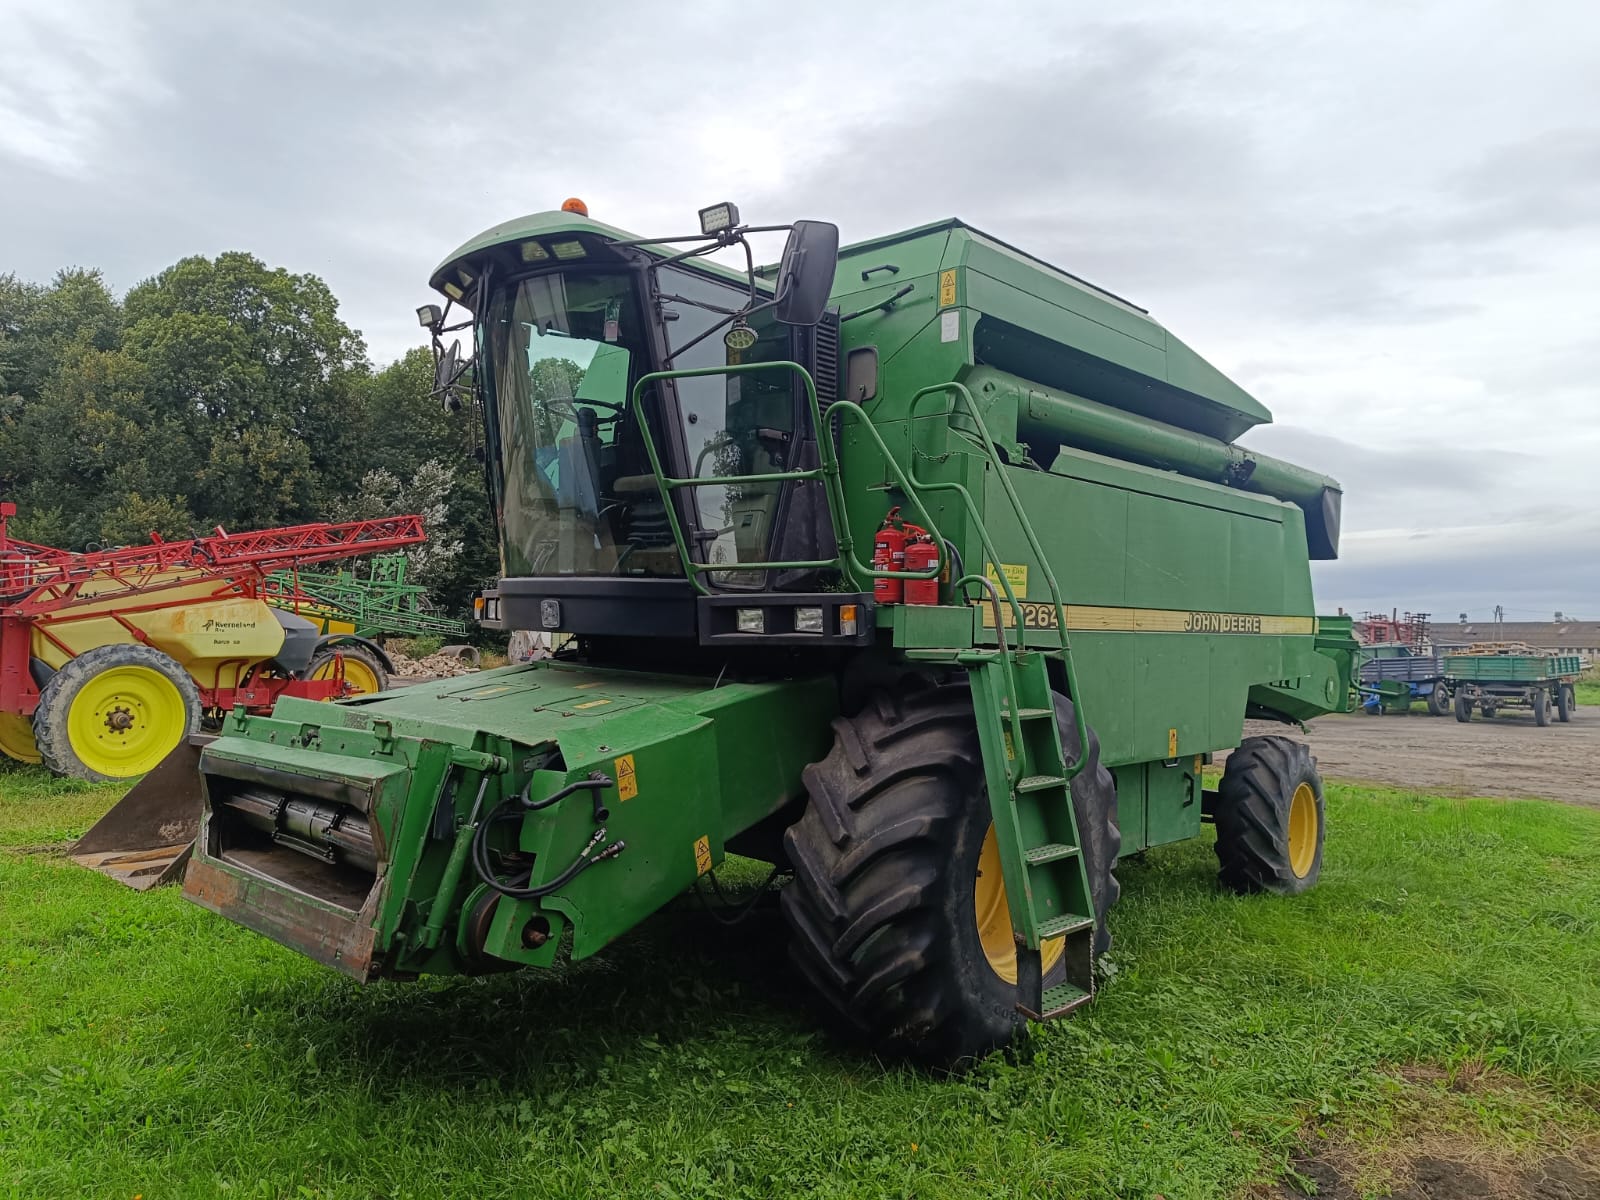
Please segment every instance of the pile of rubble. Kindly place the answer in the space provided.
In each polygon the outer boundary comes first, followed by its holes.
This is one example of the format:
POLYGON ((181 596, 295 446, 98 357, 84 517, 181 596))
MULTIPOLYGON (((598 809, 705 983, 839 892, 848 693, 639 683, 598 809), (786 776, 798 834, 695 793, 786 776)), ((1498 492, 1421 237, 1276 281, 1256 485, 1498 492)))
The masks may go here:
POLYGON ((473 646, 445 646, 436 652, 420 659, 412 659, 391 648, 389 652, 397 676, 404 678, 434 678, 458 676, 473 673, 479 670, 479 652, 473 646))

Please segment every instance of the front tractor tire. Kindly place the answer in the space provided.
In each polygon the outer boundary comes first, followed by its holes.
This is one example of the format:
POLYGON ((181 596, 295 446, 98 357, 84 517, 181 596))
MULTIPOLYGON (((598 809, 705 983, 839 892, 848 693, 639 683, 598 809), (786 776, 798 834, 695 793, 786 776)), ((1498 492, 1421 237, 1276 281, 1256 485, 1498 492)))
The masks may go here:
MULTIPOLYGON (((791 958, 829 1009, 880 1052, 915 1059, 938 1069, 959 1069, 1014 1039, 1025 1023, 1018 1006, 1016 955, 1001 883, 972 700, 965 685, 950 685, 874 695, 861 713, 834 721, 835 745, 826 758, 805 769, 808 809, 784 837, 795 880, 781 895, 781 908, 792 930, 791 958)), ((1096 917, 1095 956, 1110 946, 1105 917, 1120 889, 1112 872, 1120 849, 1114 779, 1099 760, 1098 742, 1091 731, 1086 764, 1072 782, 1071 791, 1096 917)), ((1058 695, 1055 713, 1068 759, 1078 754, 1071 702, 1058 695)), ((1060 945, 1041 948, 1046 988, 1065 977, 1060 945)))
POLYGON ((1215 803, 1216 845, 1221 883, 1242 894, 1266 891, 1284 895, 1303 893, 1316 883, 1322 864, 1325 823, 1323 784, 1308 746, 1283 736, 1246 738, 1227 760, 1215 803))
POLYGON ((201 725, 201 702, 195 682, 177 661, 152 647, 136 644, 114 644, 91 649, 71 660, 56 673, 44 689, 34 715, 33 732, 42 761, 53 773, 98 782, 118 782, 147 773, 201 725))

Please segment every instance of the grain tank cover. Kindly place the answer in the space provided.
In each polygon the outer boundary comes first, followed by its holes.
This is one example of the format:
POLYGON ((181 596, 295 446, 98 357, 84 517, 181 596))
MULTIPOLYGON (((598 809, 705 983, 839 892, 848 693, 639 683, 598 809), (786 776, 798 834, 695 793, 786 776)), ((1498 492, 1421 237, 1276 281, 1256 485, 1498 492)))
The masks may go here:
MULTIPOLYGON (((898 267, 891 282, 899 286, 937 271, 937 278, 918 283, 917 292, 938 300, 938 308, 961 307, 971 316, 961 324, 962 339, 971 365, 982 364, 1145 417, 1230 442, 1254 426, 1272 421, 1270 412, 1136 305, 957 220, 949 220, 843 248, 834 296, 844 309, 853 307, 850 295, 883 292, 891 280, 884 263, 898 267)), ((887 359, 895 347, 880 345, 880 353, 887 359)))

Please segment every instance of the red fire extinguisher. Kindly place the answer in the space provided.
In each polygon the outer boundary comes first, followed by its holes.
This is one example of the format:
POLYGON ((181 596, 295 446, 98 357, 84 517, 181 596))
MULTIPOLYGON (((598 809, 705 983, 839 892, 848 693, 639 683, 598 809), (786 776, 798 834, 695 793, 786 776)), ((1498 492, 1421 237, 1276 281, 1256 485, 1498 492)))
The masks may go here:
MULTIPOLYGON (((876 571, 905 571, 905 546, 913 538, 927 535, 926 529, 901 519, 900 510, 898 506, 890 509, 875 537, 872 564, 876 571)), ((880 578, 874 578, 874 600, 881 605, 902 602, 905 581, 900 578, 880 578)))
MULTIPOLYGON (((875 571, 904 570, 904 552, 909 535, 900 516, 900 510, 897 505, 889 510, 875 536, 872 563, 875 571)), ((903 579, 878 577, 874 581, 874 601, 880 605, 899 603, 903 595, 903 579)))
MULTIPOLYGON (((904 567, 907 572, 925 571, 936 566, 939 561, 938 548, 929 535, 922 533, 907 542, 904 552, 904 567)), ((935 605, 939 604, 940 580, 937 574, 927 579, 908 579, 904 581, 904 602, 909 605, 935 605)))

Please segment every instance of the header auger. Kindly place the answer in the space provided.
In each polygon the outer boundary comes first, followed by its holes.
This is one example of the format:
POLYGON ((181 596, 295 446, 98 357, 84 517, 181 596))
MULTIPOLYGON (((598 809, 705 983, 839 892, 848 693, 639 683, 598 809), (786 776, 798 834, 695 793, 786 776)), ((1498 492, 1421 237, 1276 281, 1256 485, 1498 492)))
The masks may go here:
POLYGON ((780 895, 797 966, 818 997, 876 1046, 942 1065, 964 1062, 1090 999, 1117 892, 1117 857, 1216 828, 1224 883, 1291 894, 1315 882, 1324 834, 1321 784, 1306 748, 1284 737, 1240 739, 1246 715, 1296 722, 1347 704, 1353 644, 1347 620, 1315 616, 1307 560, 1337 553, 1340 491, 1333 480, 1240 448, 1234 439, 1270 414, 1135 305, 955 220, 841 248, 832 225, 798 221, 776 267, 730 271, 704 257, 756 233, 728 203, 702 209, 699 235, 641 240, 569 206, 496 225, 447 257, 431 278, 447 303, 418 310, 436 345, 439 395, 484 423, 487 486, 501 541, 504 578, 481 598, 485 625, 571 635, 554 659, 325 707, 286 697, 267 716, 235 711, 200 757, 205 819, 184 887, 189 898, 361 980, 545 966, 594 954, 736 853, 765 860, 792 877, 780 895), (1202 766, 1235 748, 1218 792, 1203 788, 1202 766))

